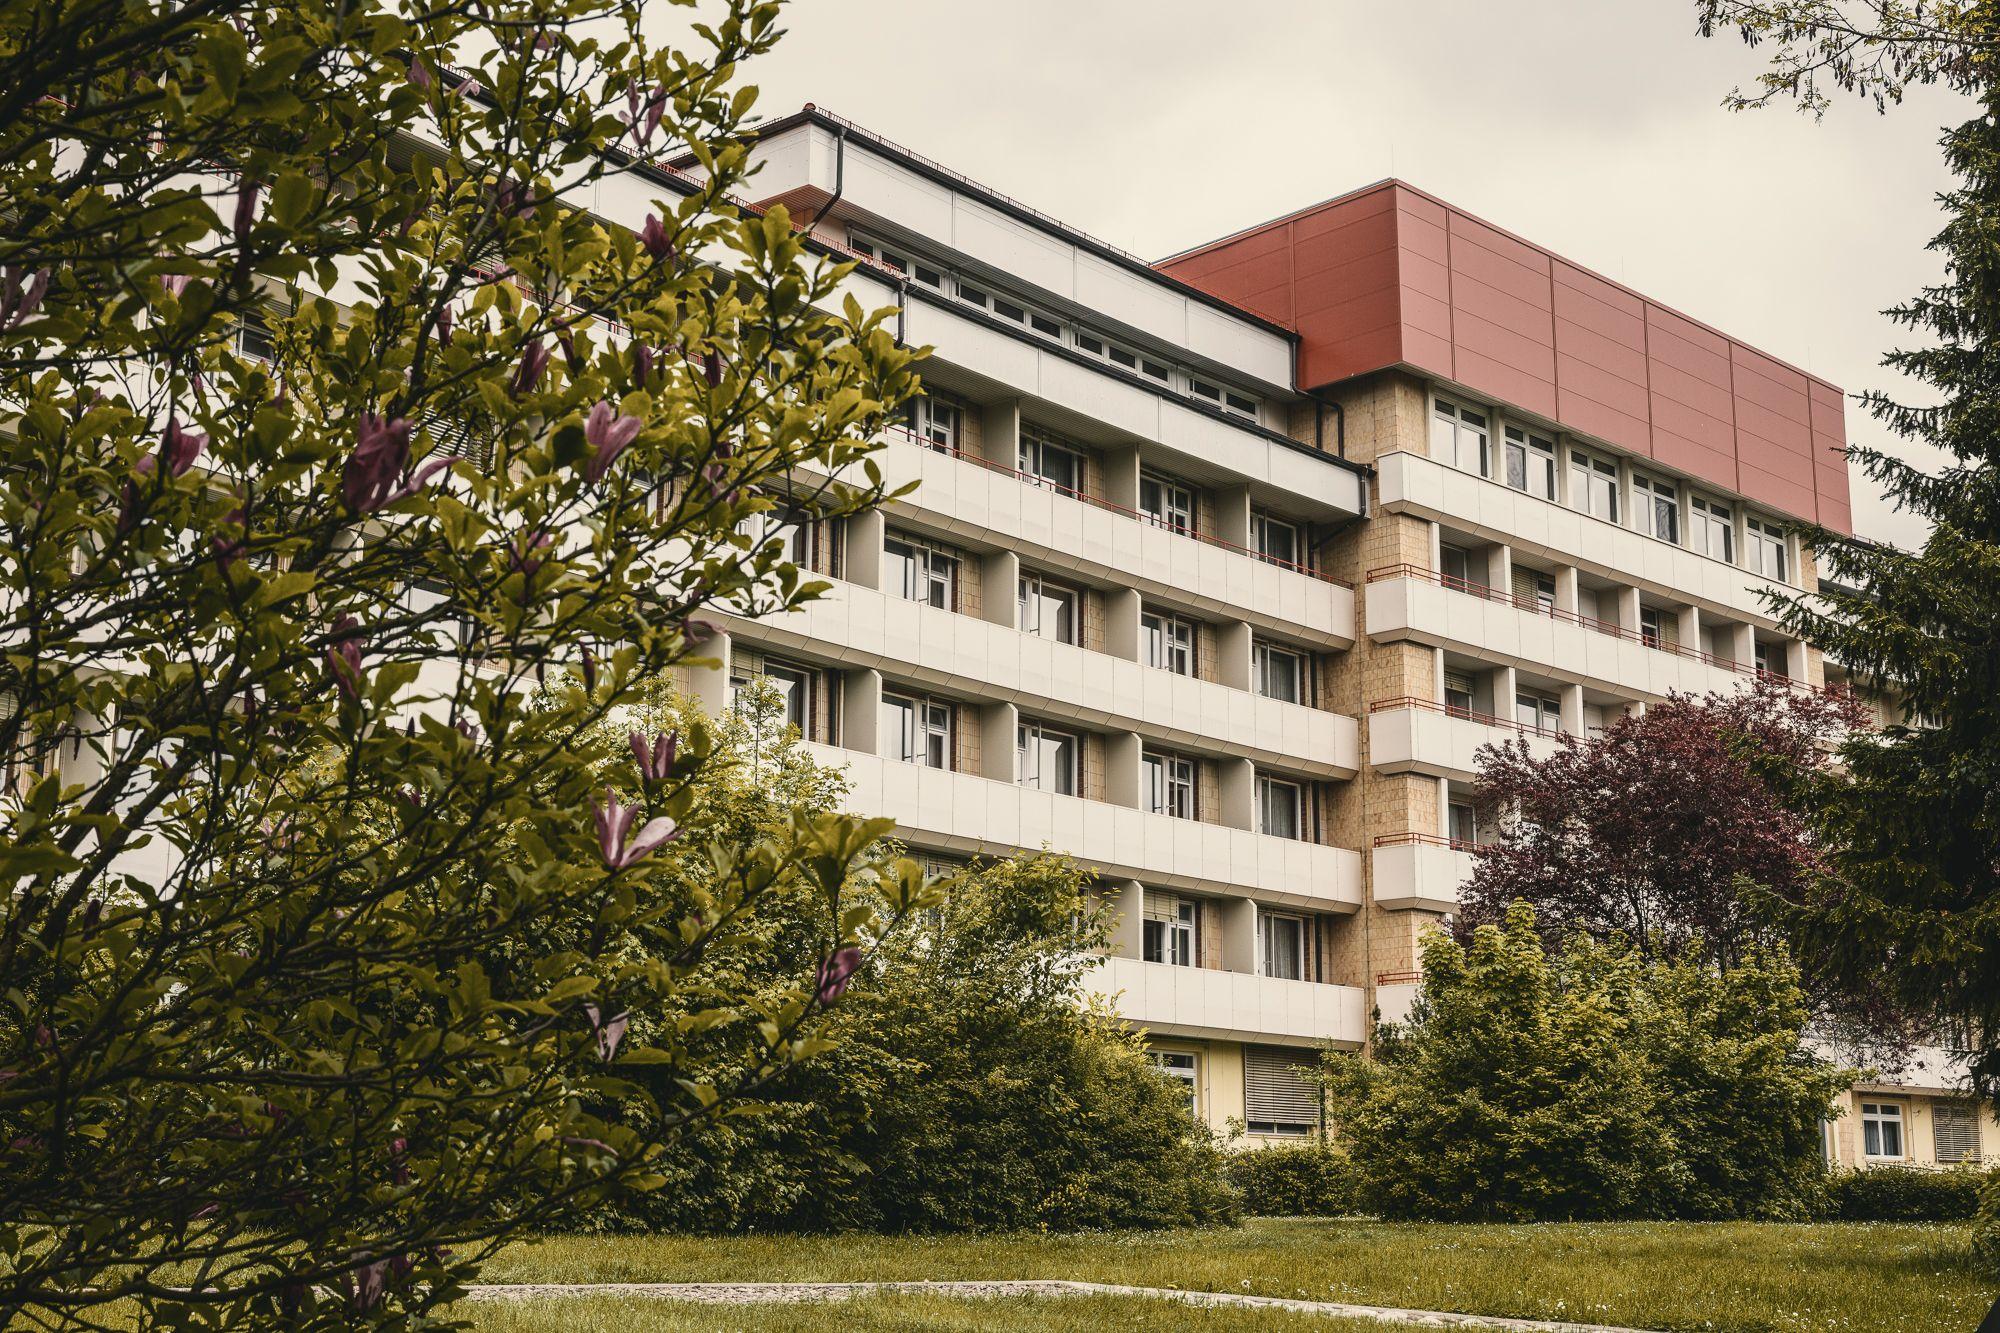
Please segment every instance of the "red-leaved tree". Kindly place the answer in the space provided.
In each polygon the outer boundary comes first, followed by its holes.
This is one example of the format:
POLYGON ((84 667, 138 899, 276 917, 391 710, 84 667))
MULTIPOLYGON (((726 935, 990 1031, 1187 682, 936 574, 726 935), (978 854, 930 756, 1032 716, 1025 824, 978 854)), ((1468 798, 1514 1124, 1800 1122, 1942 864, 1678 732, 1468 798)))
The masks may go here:
POLYGON ((1537 758, 1522 738, 1481 750, 1480 797, 1502 834, 1479 852, 1472 881, 1462 889, 1457 928, 1466 938, 1478 924, 1503 920, 1510 902, 1525 899, 1552 941, 1580 931, 1602 941, 1620 935, 1649 955, 1695 952, 1720 966, 1734 966, 1748 945, 1768 938, 1752 887, 1786 897, 1819 865, 1804 822, 1760 774, 1782 768, 1821 771, 1832 761, 1831 744, 1861 719, 1850 695, 1798 692, 1777 682, 1761 682, 1754 689, 1703 698, 1679 695, 1584 738, 1565 736, 1555 753, 1537 758))

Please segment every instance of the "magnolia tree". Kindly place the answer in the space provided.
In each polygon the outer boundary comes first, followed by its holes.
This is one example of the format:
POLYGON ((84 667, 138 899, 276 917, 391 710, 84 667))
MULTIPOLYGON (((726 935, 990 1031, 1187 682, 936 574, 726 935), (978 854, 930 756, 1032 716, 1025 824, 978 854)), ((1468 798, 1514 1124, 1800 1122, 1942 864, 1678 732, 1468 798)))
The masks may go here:
POLYGON ((341 1326, 404 1319, 448 1298, 498 1239, 651 1182, 660 1147, 818 1048, 814 1028, 882 929, 928 895, 914 867, 870 855, 879 824, 803 816, 756 833, 704 827, 690 799, 706 743, 607 728, 643 684, 701 653, 704 607, 768 613, 813 595, 776 541, 738 534, 772 489, 842 474, 808 498, 835 517, 880 500, 865 441, 911 387, 910 358, 875 318, 838 299, 839 270, 771 215, 737 208, 751 95, 734 74, 777 37, 775 4, 721 0, 680 50, 649 44, 640 7, 595 0, 509 0, 402 11, 369 0, 112 4, 89 0, 0 10, 0 757, 0 1324, 341 1326), (704 960, 744 947, 769 885, 802 879, 828 900, 827 930, 780 961, 789 983, 750 995, 683 985, 704 960), (659 848, 698 846, 716 872, 701 896, 652 892, 659 848), (652 1115, 610 1120, 600 1108, 647 1096, 652 1115), (690 178, 648 165, 668 152, 701 164, 690 178), (732 1048, 690 1040, 727 1021, 732 1048), (612 735, 623 780, 603 788, 612 735))

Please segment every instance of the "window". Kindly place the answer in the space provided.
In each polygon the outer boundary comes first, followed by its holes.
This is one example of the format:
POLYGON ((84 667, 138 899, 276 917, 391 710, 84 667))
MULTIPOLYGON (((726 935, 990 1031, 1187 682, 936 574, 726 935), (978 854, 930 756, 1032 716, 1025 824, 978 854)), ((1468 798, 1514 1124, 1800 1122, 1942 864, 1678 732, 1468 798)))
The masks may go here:
POLYGON ((954 707, 945 702, 884 694, 882 702, 881 745, 885 757, 942 770, 952 769, 954 707))
POLYGON ((1187 819, 1197 819, 1196 782, 1196 766, 1193 760, 1178 756, 1161 754, 1146 754, 1143 760, 1146 785, 1147 809, 1152 813, 1187 819))
POLYGON ((1195 675, 1196 659, 1194 626, 1188 621, 1167 614, 1150 612, 1142 615, 1142 639, 1146 665, 1186 676, 1195 675))
POLYGON ((1226 412, 1253 420, 1257 418, 1258 404, 1256 400, 1191 374, 1188 378, 1189 393, 1216 405, 1226 412))
POLYGON ((1294 915, 1259 911, 1259 921, 1262 944, 1264 975, 1280 979, 1303 980, 1305 927, 1304 919, 1294 915))
POLYGON ((1447 828, 1449 838, 1455 843, 1473 844, 1478 842, 1478 825, 1475 806, 1469 801, 1455 798, 1447 803, 1447 828))
POLYGON ((1243 1051, 1245 1088, 1245 1129, 1254 1134, 1301 1137, 1313 1134, 1321 1125, 1321 1098, 1318 1086, 1310 1077, 1311 1058, 1280 1048, 1246 1046, 1243 1051))
POLYGON ((268 363, 274 359, 274 338, 266 313, 260 309, 252 308, 244 311, 238 318, 234 328, 232 342, 234 351, 244 357, 268 363))
POLYGON ((1556 454, 1553 442, 1511 424, 1505 430, 1505 480, 1507 485, 1541 499, 1552 500, 1556 498, 1556 454))
POLYGON ((1661 648, 1665 643, 1665 636, 1663 626, 1663 613, 1658 607, 1642 606, 1639 612, 1639 625, 1642 642, 1648 647, 1661 648))
POLYGON ((1046 485, 1070 495, 1081 494, 1084 480, 1083 459, 1077 451, 1056 439, 1030 427, 1023 427, 1020 438, 1018 471, 1032 484, 1046 485))
POLYGON ((782 724, 797 728, 804 738, 814 739, 812 726, 815 673, 809 668, 767 657, 759 667, 733 672, 730 682, 732 712, 741 709, 740 696, 761 680, 766 681, 778 697, 780 706, 779 719, 782 724))
POLYGON ((747 515, 737 526, 737 531, 748 539, 750 551, 754 552, 773 542, 781 544, 785 560, 803 569, 811 567, 811 519, 804 512, 780 500, 770 508, 747 515))
POLYGON ((1618 491, 1618 469, 1613 463, 1572 449, 1571 454, 1571 505, 1605 521, 1619 522, 1618 491))
POLYGON ((1671 483, 1634 473, 1633 485, 1637 523, 1640 531, 1667 542, 1679 544, 1680 510, 1677 487, 1671 483))
POLYGON ((1194 492, 1187 486, 1157 474, 1142 473, 1140 483, 1140 508, 1147 518, 1156 525, 1186 535, 1194 531, 1196 507, 1194 492))
POLYGON ((1787 581, 1787 543, 1782 531, 1777 525, 1749 517, 1746 521, 1746 543, 1749 566, 1753 572, 1778 581, 1787 581))
POLYGON ((1275 778, 1259 775, 1255 781, 1259 810, 1259 830, 1263 835, 1297 840, 1303 836, 1303 789, 1299 784, 1275 778))
POLYGON ((1553 574, 1516 565, 1512 569, 1512 592, 1515 602, 1524 609, 1533 609, 1545 614, 1554 610, 1556 603, 1556 584, 1553 574))
POLYGON ((1946 1165, 1980 1161, 1982 1157, 1980 1142, 1979 1119, 1976 1105, 1969 1101, 1940 1101, 1933 1102, 1934 1158, 1940 1164, 1946 1165))
POLYGON ((917 281, 935 289, 942 290, 942 274, 935 268, 894 247, 885 245, 870 238, 850 233, 848 244, 852 250, 867 257, 896 272, 914 277, 917 281))
POLYGON ((1304 697, 1304 658, 1301 654, 1259 641, 1253 645, 1253 674, 1256 692, 1262 696, 1290 703, 1301 703, 1304 697))
POLYGON ((1074 332, 1074 343, 1079 350, 1123 368, 1142 374, 1162 384, 1170 384, 1172 377, 1171 369, 1165 364, 1087 331, 1079 329, 1074 332))
POLYGON ((1033 722, 1022 722, 1017 729, 1018 784, 1039 790, 1065 795, 1077 795, 1081 746, 1076 736, 1033 722))
POLYGON ((1187 967, 1196 965, 1198 907, 1194 901, 1148 890, 1144 893, 1145 905, 1142 945, 1144 961, 1187 967))
POLYGON ((912 405, 912 428, 921 440, 940 452, 955 453, 962 448, 963 409, 956 403, 934 396, 924 396, 915 399, 912 405))
POLYGON ((1756 639, 1753 646, 1753 660, 1758 673, 1768 678, 1779 679, 1789 678, 1786 668, 1786 653, 1782 644, 1756 639))
POLYGON ((1879 1160, 1902 1160, 1905 1156, 1903 1130, 1903 1107, 1896 1103, 1877 1103, 1863 1102, 1862 1107, 1862 1122, 1865 1158, 1879 1160))
POLYGON ((1269 562, 1299 569, 1304 567, 1302 543, 1298 526, 1254 510, 1251 516, 1251 548, 1261 558, 1269 562))
POLYGON ((963 302, 983 309, 990 305, 991 299, 986 292, 979 288, 969 285, 961 280, 955 283, 957 296, 963 302))
POLYGON ((1458 716, 1468 716, 1472 713, 1474 683, 1472 674, 1465 671, 1447 669, 1445 673, 1444 700, 1447 713, 1458 716))
POLYGON ((1078 644, 1078 596, 1074 591, 1049 582, 1037 573, 1024 572, 1019 579, 1018 604, 1020 627, 1024 632, 1067 644, 1078 644))
POLYGON ((921 602, 941 609, 956 610, 959 564, 956 556, 913 538, 890 536, 885 540, 886 574, 885 590, 910 600, 921 602))
POLYGON ((1561 731, 1560 702, 1553 697, 1525 691, 1517 692, 1517 721, 1524 727, 1540 731, 1557 732, 1561 731))
POLYGON ((1188 1053, 1155 1051, 1149 1053, 1149 1058, 1155 1067, 1164 1075, 1179 1082, 1184 1087, 1187 1109, 1191 1115, 1198 1115, 1198 1056, 1188 1053))
POLYGON ((1448 465, 1479 476, 1490 476, 1488 417, 1481 413, 1438 397, 1434 402, 1431 430, 1431 452, 1433 457, 1448 465))
POLYGON ((1689 548, 1726 562, 1734 563, 1733 520, 1730 507, 1698 497, 1692 497, 1690 501, 1689 548))
POLYGON ((1448 584, 1462 588, 1471 583, 1469 554, 1464 548, 1442 544, 1439 549, 1441 574, 1448 584))

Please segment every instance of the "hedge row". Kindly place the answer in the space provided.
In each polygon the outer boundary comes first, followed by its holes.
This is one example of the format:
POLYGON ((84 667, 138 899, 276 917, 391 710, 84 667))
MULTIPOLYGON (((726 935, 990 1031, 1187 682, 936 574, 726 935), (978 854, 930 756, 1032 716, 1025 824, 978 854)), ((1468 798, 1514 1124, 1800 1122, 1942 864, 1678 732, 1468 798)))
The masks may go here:
MULTIPOLYGON (((1978 1214, 1981 1184, 1995 1194, 1996 1212, 2000 1212, 2000 1173, 1963 1168, 1942 1170, 1887 1166, 1835 1172, 1828 1176, 1821 1216, 1831 1221, 1950 1222, 1973 1220, 1978 1214)), ((1268 1216, 1338 1216, 1370 1212, 1360 1196, 1356 1178, 1345 1152, 1320 1142, 1246 1150, 1233 1155, 1228 1166, 1230 1180, 1241 1194, 1244 1213, 1268 1216)), ((1987 1242, 2000 1254, 2000 1235, 1987 1242)))

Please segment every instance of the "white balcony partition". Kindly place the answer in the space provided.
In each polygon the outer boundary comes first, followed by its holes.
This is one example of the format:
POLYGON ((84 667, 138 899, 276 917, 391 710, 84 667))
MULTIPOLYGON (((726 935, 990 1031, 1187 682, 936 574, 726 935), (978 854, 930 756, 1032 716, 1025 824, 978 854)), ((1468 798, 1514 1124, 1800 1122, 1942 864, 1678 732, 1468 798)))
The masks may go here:
POLYGON ((1131 730, 1161 744, 1246 758, 1302 775, 1328 778, 1351 777, 1358 767, 1358 725, 1353 718, 1174 673, 848 583, 837 583, 828 595, 794 612, 754 622, 729 620, 726 626, 744 641, 770 650, 838 660, 842 666, 876 668, 892 679, 973 695, 983 702, 1010 702, 1035 715, 1099 730, 1131 730))
POLYGON ((899 836, 923 848, 965 854, 1006 855, 1018 850, 1048 848, 1071 856, 1106 877, 1138 880, 1157 887, 1231 892, 1272 904, 1338 912, 1357 910, 1360 903, 1360 856, 1353 850, 1261 835, 1246 830, 1159 815, 1119 805, 1053 793, 833 747, 808 746, 817 761, 845 769, 850 786, 849 807, 857 812, 896 819, 899 836))
POLYGON ((1217 969, 1177 966, 1115 956, 1104 958, 1087 982, 1094 992, 1112 998, 1120 1016, 1156 1035, 1259 1042, 1271 1044, 1360 1046, 1365 1036, 1364 994, 1359 987, 1273 978, 1217 969))

